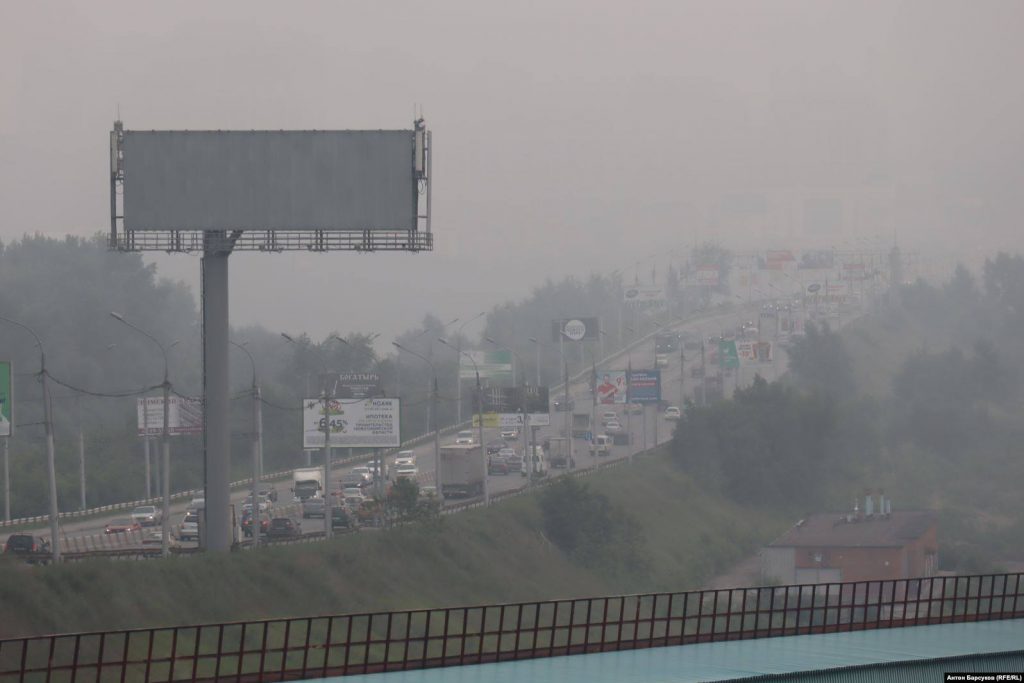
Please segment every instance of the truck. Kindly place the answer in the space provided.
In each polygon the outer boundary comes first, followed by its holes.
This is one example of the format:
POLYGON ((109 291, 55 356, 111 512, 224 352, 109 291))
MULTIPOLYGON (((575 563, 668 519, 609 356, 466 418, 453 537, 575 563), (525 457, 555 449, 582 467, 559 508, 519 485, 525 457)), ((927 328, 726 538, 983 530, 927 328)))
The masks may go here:
POLYGON ((572 437, 577 438, 586 438, 591 429, 591 416, 589 412, 584 413, 574 413, 572 416, 572 437))
POLYGON ((549 437, 545 442, 548 462, 551 467, 560 469, 569 468, 575 464, 571 462, 570 443, 569 439, 562 437, 549 437))
POLYGON ((294 470, 293 475, 293 492, 295 502, 301 502, 308 498, 320 496, 323 488, 323 469, 316 467, 311 468, 302 468, 294 470))
POLYGON ((462 498, 479 496, 483 494, 485 471, 485 462, 481 444, 456 444, 440 447, 440 483, 442 497, 462 498))

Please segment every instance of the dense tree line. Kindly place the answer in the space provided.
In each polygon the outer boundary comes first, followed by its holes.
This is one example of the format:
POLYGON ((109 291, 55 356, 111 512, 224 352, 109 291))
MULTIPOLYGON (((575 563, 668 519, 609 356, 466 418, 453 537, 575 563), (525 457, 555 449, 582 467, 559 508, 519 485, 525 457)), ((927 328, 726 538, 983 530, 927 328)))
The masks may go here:
POLYGON ((1024 430, 1020 377, 1024 364, 1024 259, 1001 254, 985 264, 982 286, 961 266, 947 283, 938 286, 920 282, 898 289, 887 307, 854 324, 854 331, 868 331, 877 344, 871 353, 885 355, 885 334, 910 329, 921 334, 919 347, 901 359, 891 377, 890 392, 866 396, 858 386, 858 374, 868 372, 874 355, 852 356, 843 335, 825 327, 812 327, 790 350, 790 376, 770 385, 760 378, 725 401, 705 407, 689 405, 673 436, 672 451, 677 461, 702 482, 734 500, 774 506, 797 513, 846 508, 864 488, 885 488, 903 508, 928 507, 943 511, 943 566, 964 569, 992 568, 977 558, 1017 553, 1024 544, 1024 514, 1016 502, 1024 477, 1024 463, 1019 456, 1024 430))

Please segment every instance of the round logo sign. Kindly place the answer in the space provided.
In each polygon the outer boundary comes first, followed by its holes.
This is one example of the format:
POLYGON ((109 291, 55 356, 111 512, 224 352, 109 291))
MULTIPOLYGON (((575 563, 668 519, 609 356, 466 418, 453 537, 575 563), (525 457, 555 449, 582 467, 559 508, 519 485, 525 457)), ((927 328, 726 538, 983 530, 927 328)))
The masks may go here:
POLYGON ((587 330, 584 322, 578 319, 574 319, 566 322, 564 328, 564 333, 567 338, 573 341, 581 341, 586 335, 587 330))
POLYGON ((629 299, 636 298, 639 294, 639 290, 635 289, 629 289, 625 291, 625 298, 629 299))
POLYGON ((818 292, 821 288, 821 285, 817 283, 813 283, 809 285, 808 286, 808 291, 812 293, 818 292))

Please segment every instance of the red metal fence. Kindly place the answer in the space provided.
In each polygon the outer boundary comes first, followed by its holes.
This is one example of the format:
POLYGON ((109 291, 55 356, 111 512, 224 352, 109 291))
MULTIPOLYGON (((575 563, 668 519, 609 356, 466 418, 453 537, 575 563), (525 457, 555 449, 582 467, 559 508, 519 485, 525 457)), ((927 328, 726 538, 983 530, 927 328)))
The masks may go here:
POLYGON ((704 642, 1024 617, 1024 574, 989 575, 716 590, 547 601, 513 604, 265 620, 261 621, 35 637, 0 641, 0 683, 24 682, 55 683, 209 681, 281 681, 677 645, 704 642))

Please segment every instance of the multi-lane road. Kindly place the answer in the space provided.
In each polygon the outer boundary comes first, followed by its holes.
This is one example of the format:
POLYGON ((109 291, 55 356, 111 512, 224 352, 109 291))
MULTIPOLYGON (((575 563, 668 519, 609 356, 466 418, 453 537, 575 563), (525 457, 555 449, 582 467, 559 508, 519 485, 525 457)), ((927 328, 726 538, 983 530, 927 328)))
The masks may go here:
MULTIPOLYGON (((624 405, 599 405, 594 412, 599 416, 606 410, 613 410, 620 415, 620 424, 631 432, 630 445, 613 446, 608 456, 590 456, 588 442, 583 439, 572 439, 576 470, 587 469, 606 461, 624 458, 671 438, 674 423, 648 406, 645 417, 638 414, 626 417, 624 405)), ((673 331, 688 332, 696 338, 714 336, 726 331, 733 332, 747 319, 757 320, 757 307, 746 306, 719 313, 708 314, 672 326, 673 331)), ((691 368, 700 363, 693 353, 687 353, 686 368, 681 368, 677 352, 671 355, 668 367, 662 369, 662 396, 668 403, 679 404, 680 391, 692 398, 696 381, 690 377, 691 368), (680 387, 681 371, 684 381, 680 387)), ((551 411, 551 425, 537 429, 537 445, 549 436, 559 436, 573 412, 590 412, 593 402, 588 378, 570 384, 570 392, 575 402, 575 411, 551 411)), ((63 547, 69 550, 79 549, 87 538, 102 536, 107 523, 113 519, 127 517, 130 510, 105 516, 61 523, 63 547)), ((653 340, 646 340, 608 358, 597 366, 598 371, 648 368, 653 365, 653 340)), ((771 379, 785 371, 786 356, 777 348, 774 363, 757 369, 746 368, 725 381, 727 393, 735 386, 749 384, 757 371, 771 379)), ((432 440, 411 449, 415 452, 421 485, 433 485, 435 468, 434 447, 432 440)), ((528 486, 528 479, 517 473, 506 475, 488 475, 488 488, 492 495, 528 486)), ((276 482, 280 506, 291 501, 290 480, 276 482)), ((171 505, 172 528, 176 528, 184 515, 187 501, 171 505)), ((303 522, 303 531, 316 531, 324 528, 320 519, 313 519, 303 522)), ((247 497, 245 489, 232 493, 232 501, 239 510, 247 497)), ((354 464, 332 468, 332 481, 337 482, 354 464)), ((484 429, 484 443, 500 439, 500 429, 484 429)), ((569 470, 549 469, 547 477, 560 476, 569 470)), ((453 434, 441 439, 442 444, 455 440, 453 434)), ((512 446, 521 451, 523 441, 519 439, 512 446)), ((465 500, 451 500, 446 504, 459 504, 465 500)), ((564 394, 559 390, 551 398, 559 398, 564 394)), ((594 433, 601 433, 599 423, 594 433)))

